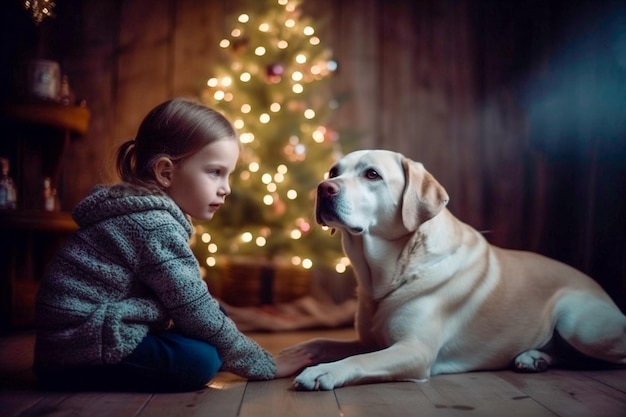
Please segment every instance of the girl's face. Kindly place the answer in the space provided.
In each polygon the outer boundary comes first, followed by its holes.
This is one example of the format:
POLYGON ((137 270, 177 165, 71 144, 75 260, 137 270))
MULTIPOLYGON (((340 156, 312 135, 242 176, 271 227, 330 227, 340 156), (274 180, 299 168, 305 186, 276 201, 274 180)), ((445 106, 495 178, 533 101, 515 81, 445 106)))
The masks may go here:
POLYGON ((236 139, 226 138, 210 143, 175 167, 172 174, 171 181, 166 191, 183 212, 198 220, 210 220, 216 212, 224 203, 226 197, 231 191, 229 183, 229 179, 236 166, 239 155, 239 145, 236 139))

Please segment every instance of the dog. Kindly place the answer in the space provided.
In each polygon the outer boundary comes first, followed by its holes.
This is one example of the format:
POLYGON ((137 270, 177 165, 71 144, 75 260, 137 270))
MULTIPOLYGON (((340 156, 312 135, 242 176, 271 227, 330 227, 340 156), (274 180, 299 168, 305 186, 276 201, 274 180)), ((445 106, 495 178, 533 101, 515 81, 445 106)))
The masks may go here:
POLYGON ((297 390, 328 390, 351 384, 390 381, 425 381, 433 375, 509 368, 529 372, 543 371, 558 359, 553 349, 557 338, 586 356, 617 364, 626 364, 626 318, 609 296, 593 279, 562 263, 530 252, 507 250, 489 244, 479 232, 459 220, 446 208, 449 198, 445 189, 422 165, 398 153, 386 150, 360 150, 345 155, 330 169, 328 177, 318 185, 315 211, 317 223, 340 231, 343 249, 353 266, 357 281, 356 340, 316 339, 288 348, 287 352, 309 354, 310 364, 295 377, 293 384, 297 390))

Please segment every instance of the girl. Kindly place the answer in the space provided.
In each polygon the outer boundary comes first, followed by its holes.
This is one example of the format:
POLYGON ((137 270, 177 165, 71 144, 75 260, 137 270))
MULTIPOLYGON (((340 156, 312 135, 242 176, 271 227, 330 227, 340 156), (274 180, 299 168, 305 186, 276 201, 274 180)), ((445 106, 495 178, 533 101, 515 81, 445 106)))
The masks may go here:
POLYGON ((220 113, 192 101, 178 98, 166 102, 153 109, 141 123, 136 138, 122 144, 117 153, 117 170, 123 182, 110 186, 98 186, 74 209, 73 216, 80 228, 66 243, 47 270, 37 297, 37 321, 34 371, 44 386, 58 388, 103 389, 145 391, 188 391, 202 388, 221 369, 252 379, 264 380, 294 374, 309 358, 283 353, 275 359, 239 331, 208 292, 188 243, 193 229, 187 216, 202 220, 210 220, 230 193, 229 180, 239 156, 239 142, 232 126, 220 113))

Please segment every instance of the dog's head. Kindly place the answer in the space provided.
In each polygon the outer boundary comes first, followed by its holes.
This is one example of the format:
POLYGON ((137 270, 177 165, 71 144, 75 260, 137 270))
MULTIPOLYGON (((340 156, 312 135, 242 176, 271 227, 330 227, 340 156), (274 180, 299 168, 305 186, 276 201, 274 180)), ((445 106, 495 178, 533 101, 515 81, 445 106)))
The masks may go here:
POLYGON ((444 208, 448 201, 448 196, 445 190, 425 168, 422 164, 411 160, 398 153, 385 150, 362 150, 347 154, 330 169, 328 177, 318 185, 316 205, 316 219, 318 223, 334 228, 342 229, 353 235, 368 233, 385 237, 390 239, 418 229, 420 225, 434 217, 444 208))

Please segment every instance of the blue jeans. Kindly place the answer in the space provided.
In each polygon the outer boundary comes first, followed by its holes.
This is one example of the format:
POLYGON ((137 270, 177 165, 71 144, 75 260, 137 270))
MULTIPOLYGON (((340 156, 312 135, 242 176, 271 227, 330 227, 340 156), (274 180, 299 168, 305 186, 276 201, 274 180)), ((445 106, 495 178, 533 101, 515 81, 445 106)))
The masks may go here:
POLYGON ((222 363, 215 347, 205 342, 189 338, 173 332, 148 334, 132 353, 117 364, 79 367, 60 369, 49 369, 41 364, 35 364, 34 370, 43 388, 59 390, 93 390, 149 392, 182 392, 202 389, 216 375, 222 363))

